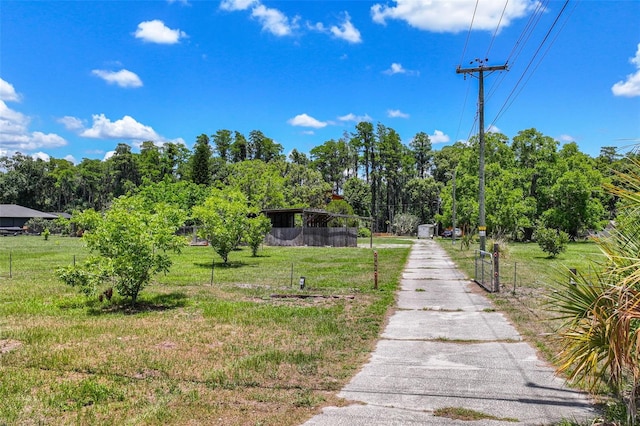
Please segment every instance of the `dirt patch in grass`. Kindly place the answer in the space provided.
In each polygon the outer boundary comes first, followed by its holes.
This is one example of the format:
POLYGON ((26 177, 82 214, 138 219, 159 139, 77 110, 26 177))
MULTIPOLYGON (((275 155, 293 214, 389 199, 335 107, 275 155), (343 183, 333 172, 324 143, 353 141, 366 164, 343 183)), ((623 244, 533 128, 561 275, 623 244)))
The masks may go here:
POLYGON ((2 354, 7 353, 19 348, 22 344, 20 341, 9 339, 0 339, 0 354, 2 354))

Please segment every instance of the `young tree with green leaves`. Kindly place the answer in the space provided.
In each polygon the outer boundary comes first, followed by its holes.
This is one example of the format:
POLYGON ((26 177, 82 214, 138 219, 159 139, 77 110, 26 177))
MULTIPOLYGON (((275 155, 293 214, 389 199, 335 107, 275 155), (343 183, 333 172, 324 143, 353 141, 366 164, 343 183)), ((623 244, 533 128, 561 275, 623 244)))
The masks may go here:
POLYGON ((246 226, 243 239, 251 249, 253 257, 256 257, 259 247, 264 241, 265 237, 271 229, 271 220, 262 214, 257 214, 253 217, 251 217, 246 220, 246 226))
POLYGON ((102 216, 91 210, 80 214, 76 221, 85 224, 89 229, 83 236, 92 255, 84 264, 58 269, 58 275, 61 280, 70 285, 79 287, 86 295, 94 294, 102 283, 112 284, 119 294, 135 304, 141 290, 149 284, 156 273, 168 271, 172 263, 168 253, 172 251, 178 252, 186 242, 184 238, 176 235, 177 229, 184 223, 185 215, 179 208, 161 203, 154 205, 152 209, 139 197, 122 197, 115 200, 111 208, 102 216))
POLYGON ((227 265, 229 255, 239 244, 244 234, 246 228, 248 209, 248 202, 246 196, 236 189, 229 189, 222 190, 214 188, 202 205, 193 207, 193 215, 198 224, 198 236, 207 240, 216 253, 221 256, 225 265, 227 265))

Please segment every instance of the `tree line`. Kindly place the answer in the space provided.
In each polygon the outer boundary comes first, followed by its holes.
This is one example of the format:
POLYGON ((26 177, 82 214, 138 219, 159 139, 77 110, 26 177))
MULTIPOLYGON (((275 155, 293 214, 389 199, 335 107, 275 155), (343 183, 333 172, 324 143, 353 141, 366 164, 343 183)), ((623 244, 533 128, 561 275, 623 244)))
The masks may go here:
MULTIPOLYGON (((44 211, 70 212, 91 209, 102 211, 121 195, 144 193, 161 201, 170 200, 188 211, 205 200, 210 187, 229 188, 242 192, 252 209, 296 207, 327 208, 331 193, 341 194, 346 202, 332 209, 373 219, 373 231, 393 232, 400 217, 412 216, 416 223, 440 222, 441 228, 452 226, 455 187, 456 224, 468 233, 474 231, 478 214, 478 137, 435 150, 427 133, 419 132, 406 144, 395 130, 380 123, 359 122, 353 130, 313 148, 306 154, 294 149, 286 156, 281 145, 257 130, 251 131, 248 137, 237 131, 222 129, 211 135, 200 134, 191 151, 183 144, 143 142, 137 154, 130 145, 119 143, 108 160, 84 159, 78 164, 62 159, 51 158, 47 161, 19 153, 0 157, 0 199, 3 204, 16 204, 44 211)), ((603 184, 613 181, 624 163, 613 147, 604 147, 595 159, 581 152, 575 142, 563 145, 533 128, 521 131, 511 140, 501 132, 485 134, 486 219, 489 232, 518 240, 530 240, 536 226, 542 224, 577 237, 588 230, 599 229, 616 215, 616 198, 602 191, 603 184)))

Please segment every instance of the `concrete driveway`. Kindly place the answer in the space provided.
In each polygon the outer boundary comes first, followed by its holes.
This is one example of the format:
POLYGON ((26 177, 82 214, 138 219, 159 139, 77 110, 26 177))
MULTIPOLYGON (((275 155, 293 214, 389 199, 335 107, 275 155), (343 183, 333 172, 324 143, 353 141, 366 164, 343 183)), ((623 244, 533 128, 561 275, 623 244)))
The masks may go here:
POLYGON ((431 240, 418 240, 413 246, 402 280, 395 314, 390 319, 368 363, 338 395, 353 403, 345 407, 327 407, 318 415, 306 422, 305 426, 369 425, 512 425, 516 424, 551 425, 565 419, 584 422, 598 415, 585 395, 567 387, 562 379, 555 376, 553 368, 539 358, 534 350, 519 334, 501 313, 494 311, 491 302, 482 294, 473 290, 472 286, 457 269, 444 250, 431 240), (473 421, 462 421, 434 415, 434 410, 447 407, 465 408, 495 418, 473 421))

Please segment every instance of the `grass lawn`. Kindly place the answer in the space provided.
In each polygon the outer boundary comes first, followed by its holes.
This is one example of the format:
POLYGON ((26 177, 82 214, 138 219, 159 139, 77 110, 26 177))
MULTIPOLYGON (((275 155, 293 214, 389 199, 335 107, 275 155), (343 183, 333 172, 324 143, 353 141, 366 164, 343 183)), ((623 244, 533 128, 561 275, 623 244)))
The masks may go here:
MULTIPOLYGON (((546 298, 556 287, 558 282, 567 279, 567 269, 576 269, 577 273, 588 276, 595 274, 597 263, 604 259, 597 245, 590 241, 569 243, 567 251, 554 258, 548 258, 536 243, 510 243, 501 248, 500 275, 501 289, 500 293, 488 294, 500 310, 505 312, 521 334, 541 351, 548 360, 552 361, 560 343, 554 338, 556 330, 560 325, 559 321, 553 319, 554 313, 549 311, 546 298)), ((474 275, 474 249, 478 248, 477 243, 470 250, 461 249, 459 241, 453 246, 450 240, 439 239, 439 243, 450 255, 457 265, 471 280, 474 275)), ((493 250, 493 243, 488 241, 486 249, 493 250)))
POLYGON ((343 403, 334 396, 368 358, 395 297, 395 291, 411 245, 404 242, 373 239, 379 262, 379 290, 373 290, 373 250, 368 248, 284 248, 264 247, 254 259, 247 248, 230 253, 230 266, 224 266, 210 247, 187 247, 175 257, 170 274, 157 276, 153 284, 142 291, 135 309, 117 297, 108 302, 90 301, 56 279, 55 268, 84 260, 88 254, 80 239, 51 237, 46 241, 41 237, 0 237, 0 424, 150 424, 297 425, 312 416, 322 405, 343 403), (306 290, 299 290, 300 276, 305 276, 306 290))

